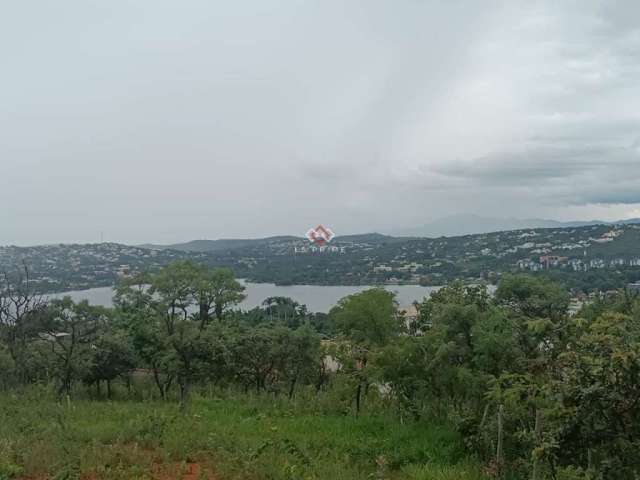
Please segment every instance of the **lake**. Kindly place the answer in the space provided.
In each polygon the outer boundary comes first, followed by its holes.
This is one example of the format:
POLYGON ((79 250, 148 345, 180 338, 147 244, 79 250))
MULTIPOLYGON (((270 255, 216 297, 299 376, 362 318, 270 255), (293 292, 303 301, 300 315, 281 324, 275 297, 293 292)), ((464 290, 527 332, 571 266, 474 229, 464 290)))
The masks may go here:
MULTIPOLYGON (((289 297, 302 304, 306 304, 310 312, 327 312, 343 297, 371 288, 371 286, 328 286, 302 285, 280 286, 268 283, 256 283, 242 282, 246 288, 245 293, 248 297, 238 306, 245 311, 260 305, 266 297, 278 296, 289 297)), ((91 304, 105 306, 112 306, 113 287, 100 287, 85 290, 68 292, 48 295, 49 298, 60 298, 66 295, 70 296, 74 301, 88 300, 91 304)), ((396 292, 396 298, 400 306, 406 306, 415 301, 419 301, 441 287, 426 287, 415 285, 392 285, 383 287, 390 291, 396 292)))

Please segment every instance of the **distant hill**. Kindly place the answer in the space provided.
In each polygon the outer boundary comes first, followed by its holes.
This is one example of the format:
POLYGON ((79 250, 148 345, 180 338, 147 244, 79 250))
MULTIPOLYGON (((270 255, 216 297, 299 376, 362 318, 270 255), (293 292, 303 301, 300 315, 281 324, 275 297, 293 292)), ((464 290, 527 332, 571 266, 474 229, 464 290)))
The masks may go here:
POLYGON ((215 252, 233 250, 240 248, 251 247, 269 243, 301 240, 297 237, 291 236, 275 236, 266 238, 254 239, 227 239, 209 240, 205 239, 199 240, 194 240, 187 242, 167 245, 149 244, 138 245, 139 247, 157 250, 164 250, 168 249, 189 252, 215 252))
MULTIPOLYGON (((112 243, 33 246, 29 247, 0 246, 0 265, 7 267, 27 264, 30 271, 30 280, 40 293, 58 292, 113 285, 121 278, 139 272, 153 272, 170 263, 181 260, 189 260, 205 266, 231 268, 237 277, 253 282, 264 282, 282 285, 366 285, 399 284, 444 285, 456 279, 472 282, 496 282, 502 274, 518 272, 546 275, 570 287, 588 291, 620 288, 640 279, 640 225, 631 225, 598 225, 516 230, 451 237, 427 238, 403 238, 374 233, 336 237, 331 244, 343 247, 336 251, 298 248, 310 244, 305 238, 292 236, 245 240, 203 240, 163 246, 154 245, 155 250, 112 243)), ((625 223, 640 223, 628 219, 625 223)))
MULTIPOLYGON (((251 239, 226 239, 210 240, 204 239, 168 245, 150 244, 137 245, 137 247, 158 250, 174 250, 186 252, 193 252, 212 253, 264 246, 270 244, 307 241, 303 238, 294 236, 274 236, 265 238, 251 239)), ((343 243, 368 243, 372 244, 389 243, 398 241, 407 240, 407 238, 402 238, 394 237, 377 233, 367 233, 363 234, 345 235, 335 237, 334 242, 343 243)))
POLYGON ((405 241, 409 239, 405 237, 396 237, 388 235, 377 233, 366 233, 364 234, 357 234, 349 235, 337 236, 334 241, 340 243, 368 243, 372 244, 391 243, 401 241, 405 241))
MULTIPOLYGON (((608 222, 599 220, 563 222, 543 219, 527 219, 488 217, 476 215, 457 215, 443 218, 418 227, 395 231, 393 235, 377 233, 370 233, 335 236, 334 243, 366 243, 375 245, 395 243, 414 239, 425 238, 454 237, 478 234, 540 228, 573 228, 597 225, 632 224, 640 224, 640 218, 635 218, 613 222, 608 222)), ((229 252, 240 249, 253 248, 269 245, 306 241, 303 237, 282 235, 255 239, 221 239, 213 240, 203 239, 167 245, 151 244, 136 245, 137 247, 158 250, 175 250, 184 252, 207 253, 229 252)))
POLYGON ((491 217, 464 214, 445 217, 420 226, 396 231, 392 233, 402 236, 437 238, 443 236, 448 237, 504 231, 519 230, 533 228, 560 228, 579 227, 595 225, 634 224, 640 223, 640 218, 636 218, 612 222, 608 222, 599 220, 563 222, 545 219, 526 219, 491 217))

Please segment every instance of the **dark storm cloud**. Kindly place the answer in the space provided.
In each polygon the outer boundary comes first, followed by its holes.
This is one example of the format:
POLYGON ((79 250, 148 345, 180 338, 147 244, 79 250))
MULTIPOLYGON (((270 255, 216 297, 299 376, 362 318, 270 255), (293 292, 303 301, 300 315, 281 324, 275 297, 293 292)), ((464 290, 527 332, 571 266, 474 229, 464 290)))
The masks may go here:
POLYGON ((516 186, 534 188, 530 195, 563 204, 581 205, 588 204, 640 204, 640 150, 635 146, 624 148, 599 146, 586 147, 546 148, 530 149, 523 152, 505 153, 468 162, 452 162, 433 169, 438 174, 450 178, 452 182, 457 181, 464 186, 485 190, 516 186))
POLYGON ((504 152, 496 155, 481 158, 468 162, 451 162, 433 169, 437 174, 465 179, 475 183, 490 185, 539 182, 546 180, 559 180, 590 176, 598 177, 604 182, 615 178, 640 180, 640 155, 637 149, 633 147, 628 148, 586 145, 581 147, 576 146, 531 148, 524 151, 510 153, 504 152))

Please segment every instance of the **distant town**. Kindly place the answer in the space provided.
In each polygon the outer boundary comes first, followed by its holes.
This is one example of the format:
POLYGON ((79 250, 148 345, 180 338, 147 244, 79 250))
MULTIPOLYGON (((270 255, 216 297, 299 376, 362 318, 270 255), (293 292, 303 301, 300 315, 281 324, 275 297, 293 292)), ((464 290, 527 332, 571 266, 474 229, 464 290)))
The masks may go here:
POLYGON ((41 292, 57 292, 112 285, 122 278, 138 273, 155 271, 175 260, 188 259, 210 266, 225 266, 231 268, 237 276, 251 281, 284 284, 345 285, 406 284, 443 285, 457 278, 466 281, 495 283, 504 273, 526 272, 549 276, 578 291, 604 290, 636 285, 640 278, 640 225, 599 225, 573 228, 531 229, 451 237, 431 238, 394 237, 377 234, 368 234, 336 237, 329 248, 321 249, 310 246, 306 238, 280 237, 251 240, 198 241, 164 247, 155 245, 133 246, 114 243, 51 245, 27 247, 8 246, 0 247, 0 265, 4 272, 27 266, 32 284, 41 292))

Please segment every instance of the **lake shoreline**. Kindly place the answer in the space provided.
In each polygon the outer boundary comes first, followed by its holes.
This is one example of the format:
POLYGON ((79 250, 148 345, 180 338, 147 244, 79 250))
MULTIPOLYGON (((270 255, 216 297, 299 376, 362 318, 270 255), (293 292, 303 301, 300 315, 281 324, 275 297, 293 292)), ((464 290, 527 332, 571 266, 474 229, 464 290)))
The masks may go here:
MULTIPOLYGON (((313 283, 287 283, 265 282, 249 281, 245 279, 239 279, 237 280, 256 285, 272 285, 278 287, 357 287, 355 288, 365 287, 372 288, 401 287, 407 286, 429 288, 441 288, 444 284, 423 284, 412 282, 390 283, 360 284, 362 283, 347 284, 341 283, 337 284, 313 283)), ((91 290, 98 288, 105 288, 110 287, 115 289, 118 284, 108 283, 103 284, 98 284, 86 287, 71 287, 71 290, 53 290, 37 291, 36 294, 41 296, 52 295, 61 295, 68 292, 79 292, 91 290)))
MULTIPOLYGON (((250 310, 260 306, 266 298, 279 296, 291 298, 301 304, 305 304, 310 312, 328 312, 341 298, 358 293, 371 288, 382 288, 395 293, 398 304, 402 307, 408 306, 415 302, 420 302, 443 286, 422 286, 413 284, 357 285, 335 285, 331 286, 313 285, 301 285, 279 286, 273 283, 256 283, 240 280, 246 287, 246 299, 235 307, 244 310, 250 310)), ((88 300, 91 304, 109 307, 113 306, 112 300, 114 289, 113 285, 104 286, 87 289, 41 294, 48 299, 59 299, 69 295, 74 301, 88 300)))

